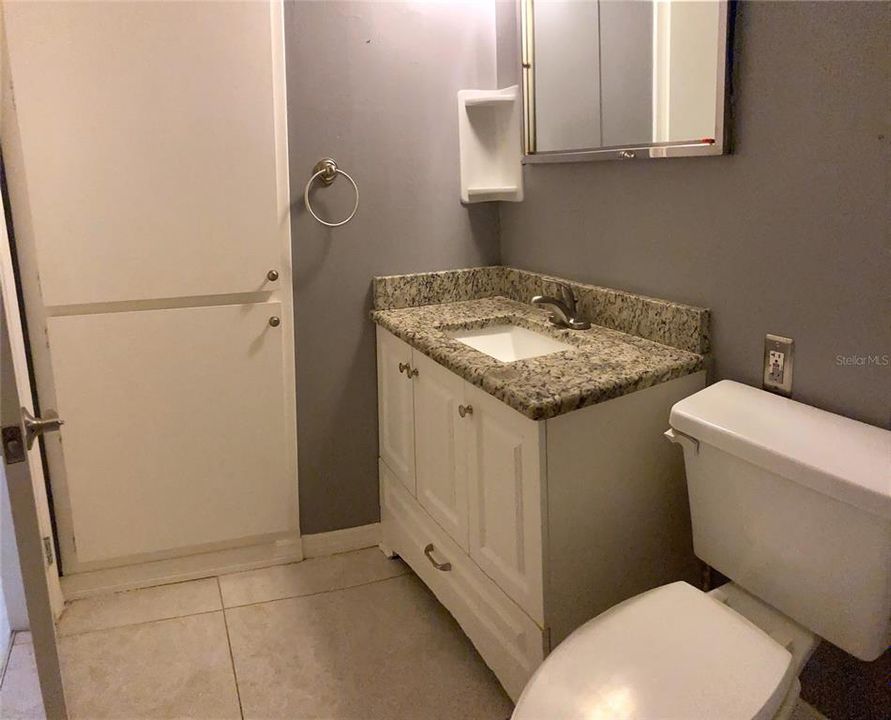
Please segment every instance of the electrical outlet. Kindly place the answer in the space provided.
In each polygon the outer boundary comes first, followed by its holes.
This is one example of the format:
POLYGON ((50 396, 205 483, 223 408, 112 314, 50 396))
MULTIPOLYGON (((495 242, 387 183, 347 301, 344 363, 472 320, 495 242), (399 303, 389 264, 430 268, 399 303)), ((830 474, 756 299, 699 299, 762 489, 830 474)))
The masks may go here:
POLYGON ((767 334, 765 338, 764 351, 763 382, 763 388, 790 397, 792 390, 793 358, 793 340, 785 337, 767 334))

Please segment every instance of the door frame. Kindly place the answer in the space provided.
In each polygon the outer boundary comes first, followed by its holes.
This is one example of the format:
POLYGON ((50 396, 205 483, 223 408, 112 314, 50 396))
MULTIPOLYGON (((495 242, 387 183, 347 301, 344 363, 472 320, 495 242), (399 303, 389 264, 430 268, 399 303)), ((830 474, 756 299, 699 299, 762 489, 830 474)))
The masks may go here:
MULTIPOLYGON (((0 398, 3 405, 0 420, 12 424, 21 422, 19 407, 28 407, 35 415, 40 407, 33 402, 31 372, 28 361, 30 350, 28 340, 25 334, 20 302, 20 288, 7 225, 6 199, 0 191, 0 309, 5 315, 0 320, 0 329, 5 335, 0 340, 0 347, 8 348, 9 358, 3 353, 0 363, 9 362, 11 367, 2 368, 3 374, 12 373, 16 381, 26 380, 28 397, 21 398, 23 388, 17 387, 17 382, 8 383, 12 397, 0 398), (18 327, 8 327, 6 316, 18 321, 18 327)), ((4 454, 10 497, 10 502, 17 534, 19 523, 16 505, 16 498, 26 506, 18 512, 27 512, 30 506, 38 522, 37 530, 41 546, 44 536, 48 538, 53 561, 46 566, 46 583, 48 587, 48 599, 53 618, 60 616, 65 604, 61 589, 56 539, 42 458, 34 473, 25 460, 9 463, 4 454), (30 492, 19 486, 25 484, 30 492)), ((36 448, 25 453, 26 457, 41 454, 42 442, 36 448)), ((37 555, 43 568, 44 548, 37 555)))
MULTIPOLYGON (((106 563, 78 563, 73 534, 72 516, 60 438, 48 436, 44 445, 52 485, 60 560, 65 574, 61 584, 66 596, 77 596, 110 589, 151 585, 172 577, 183 579, 219 572, 297 561, 303 558, 299 517, 299 490, 297 464, 297 423, 290 207, 283 1, 269 0, 272 65, 274 131, 278 232, 282 253, 279 282, 273 290, 262 294, 264 300, 276 300, 282 303, 282 326, 293 331, 283 344, 285 376, 285 431, 292 444, 289 449, 288 472, 293 481, 294 530, 285 537, 254 538, 248 543, 226 542, 193 549, 201 555, 184 555, 182 551, 165 552, 132 558, 124 566, 119 559, 106 563), (199 562, 184 563, 185 558, 202 558, 199 562)), ((14 213, 21 290, 31 349, 37 396, 43 405, 53 407, 56 401, 49 345, 47 341, 47 321, 50 316, 70 314, 70 309, 43 306, 22 145, 11 87, 9 82, 5 88, 2 136, 10 203, 14 213)), ((226 295, 200 299, 203 304, 225 304, 256 301, 260 294, 226 295)), ((170 305, 194 305, 198 299, 183 299, 170 305)), ((125 303, 143 307, 145 303, 125 303)))
MULTIPOLYGON (((44 570, 42 536, 38 519, 40 500, 34 489, 33 481, 27 461, 8 464, 3 457, 3 471, 7 482, 28 617, 44 710, 48 720, 66 720, 68 716, 62 679, 55 624, 54 594, 48 582, 48 574, 44 570)), ((58 588, 59 575, 55 574, 58 596, 61 600, 61 592, 58 588)))
MULTIPOLYGON (((8 490, 30 629, 32 636, 38 675, 46 717, 51 720, 66 720, 67 716, 55 625, 55 621, 64 607, 56 558, 47 562, 45 542, 49 541, 51 557, 56 555, 41 458, 39 445, 12 459, 2 452, 3 473, 8 490)), ((15 381, 4 384, 2 420, 19 427, 20 439, 24 434, 19 407, 34 408, 30 397, 20 397, 23 391, 31 392, 30 372, 28 366, 26 340, 23 332, 17 284, 6 220, 5 199, 0 192, 0 316, 0 345, 4 350, 0 359, 3 374, 12 373, 15 381)))

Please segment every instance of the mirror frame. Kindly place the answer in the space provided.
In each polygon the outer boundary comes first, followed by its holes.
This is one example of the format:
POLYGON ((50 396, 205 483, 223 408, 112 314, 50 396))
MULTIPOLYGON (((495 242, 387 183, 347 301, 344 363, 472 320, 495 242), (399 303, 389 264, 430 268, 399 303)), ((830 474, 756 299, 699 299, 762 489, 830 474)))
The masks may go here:
POLYGON ((720 65, 716 82, 717 86, 716 125, 714 142, 696 142, 684 141, 638 144, 572 150, 536 151, 535 104, 534 23, 533 7, 535 0, 518 0, 519 11, 517 20, 520 54, 520 68, 523 102, 522 122, 523 164, 537 164, 598 161, 607 160, 639 160, 699 156, 716 156, 729 153, 729 93, 732 62, 732 42, 731 3, 727 0, 719 0, 719 32, 722 39, 718 49, 720 65))

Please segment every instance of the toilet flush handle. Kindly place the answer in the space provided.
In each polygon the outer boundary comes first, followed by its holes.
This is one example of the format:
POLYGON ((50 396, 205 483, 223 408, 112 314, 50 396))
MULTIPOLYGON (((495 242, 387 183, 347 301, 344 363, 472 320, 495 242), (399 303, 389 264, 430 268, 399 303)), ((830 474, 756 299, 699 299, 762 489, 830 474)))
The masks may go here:
POLYGON ((682 446, 682 448, 691 450, 695 456, 699 454, 699 442, 696 438, 676 430, 674 428, 670 428, 664 432, 664 436, 669 439, 672 443, 678 444, 682 446))

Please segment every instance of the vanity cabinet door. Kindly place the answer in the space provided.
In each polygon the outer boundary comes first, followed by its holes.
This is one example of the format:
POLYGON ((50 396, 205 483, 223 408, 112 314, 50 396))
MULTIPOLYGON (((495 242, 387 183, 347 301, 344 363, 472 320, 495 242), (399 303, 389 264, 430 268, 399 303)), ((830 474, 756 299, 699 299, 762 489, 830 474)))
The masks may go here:
POLYGON ((544 622, 542 577, 543 551, 542 547, 544 452, 544 423, 532 421, 490 395, 466 383, 465 401, 473 410, 464 420, 468 436, 469 552, 474 561, 496 584, 542 626, 544 622))
POLYGON ((379 412, 379 452, 381 458, 405 488, 415 495, 415 442, 413 396, 413 384, 409 375, 412 359, 411 347, 382 328, 377 327, 378 408, 379 412))
POLYGON ((413 366, 419 373, 413 377, 414 389, 416 439, 416 477, 418 501, 430 515, 463 549, 467 550, 467 480, 466 476, 467 434, 465 425, 459 411, 464 402, 464 380, 418 352, 413 352, 413 366))

